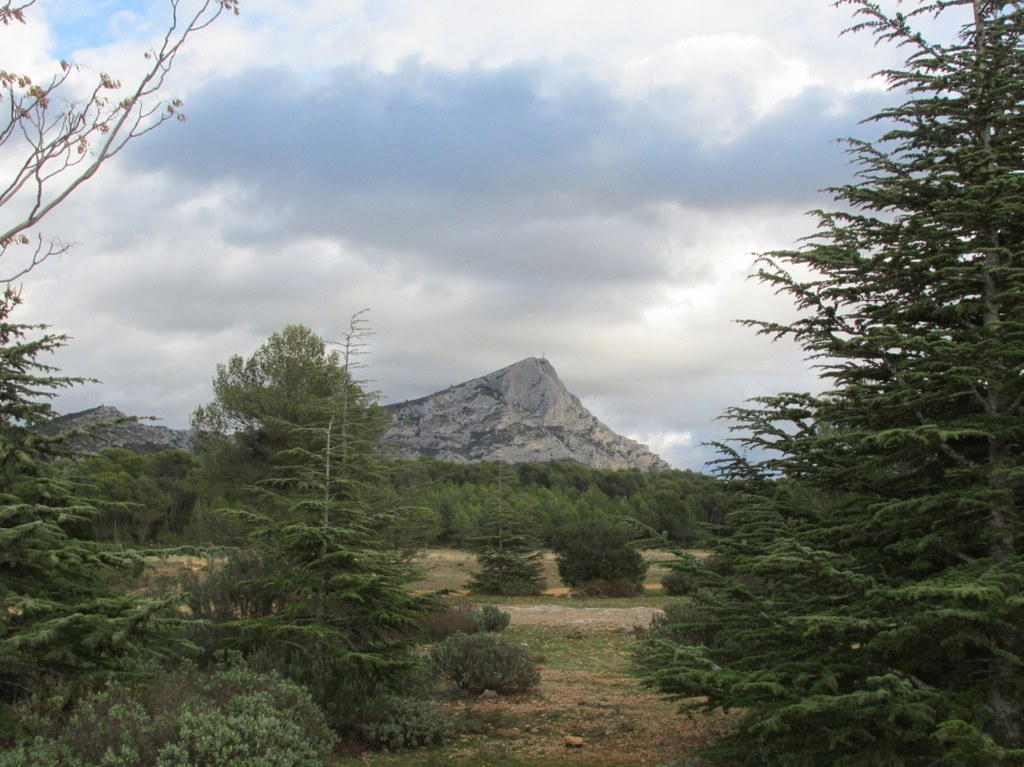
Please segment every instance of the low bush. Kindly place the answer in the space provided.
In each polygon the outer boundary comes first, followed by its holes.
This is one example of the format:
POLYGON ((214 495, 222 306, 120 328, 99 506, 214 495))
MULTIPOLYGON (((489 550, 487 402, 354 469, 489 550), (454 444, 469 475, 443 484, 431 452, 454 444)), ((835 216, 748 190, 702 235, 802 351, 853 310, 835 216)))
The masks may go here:
POLYGON ((398 750, 431 745, 443 742, 454 725, 450 719, 427 700, 407 697, 383 697, 369 706, 367 716, 358 731, 360 738, 370 746, 398 750))
POLYGON ((459 633, 466 634, 481 632, 500 632, 509 625, 511 617, 509 613, 491 605, 478 608, 466 600, 445 602, 440 608, 421 617, 418 622, 419 632, 431 641, 439 641, 459 633))
POLYGON ((475 633, 478 629, 476 618, 475 607, 466 600, 447 601, 436 610, 421 616, 418 620, 418 625, 420 630, 426 638, 432 641, 439 641, 459 633, 475 633))
POLYGON ((274 675, 260 674, 237 666, 204 674, 192 669, 162 675, 143 683, 115 682, 77 698, 66 688, 24 699, 15 709, 27 736, 0 754, 0 767, 80 767, 85 764, 118 767, 320 767, 333 747, 334 735, 326 725, 324 717, 303 689, 274 675))
POLYGON ((689 574, 678 570, 671 570, 662 577, 661 584, 665 593, 670 596, 683 596, 691 594, 694 588, 693 579, 689 574))
POLYGON ((471 614, 473 622, 477 631, 484 632, 500 632, 509 626, 511 619, 511 615, 506 611, 492 605, 486 605, 481 610, 471 614))
MULTIPOLYGON (((661 614, 655 615, 648 627, 637 629, 637 637, 641 640, 652 640, 651 645, 713 646, 718 634, 712 629, 713 617, 705 607, 685 601, 666 603, 661 614)), ((652 654, 649 648, 638 651, 638 658, 642 659, 652 654)))
POLYGON ((540 676, 532 661, 526 648, 494 634, 457 634, 432 648, 431 657, 437 676, 463 690, 476 695, 490 689, 502 695, 528 692, 539 684, 540 676))

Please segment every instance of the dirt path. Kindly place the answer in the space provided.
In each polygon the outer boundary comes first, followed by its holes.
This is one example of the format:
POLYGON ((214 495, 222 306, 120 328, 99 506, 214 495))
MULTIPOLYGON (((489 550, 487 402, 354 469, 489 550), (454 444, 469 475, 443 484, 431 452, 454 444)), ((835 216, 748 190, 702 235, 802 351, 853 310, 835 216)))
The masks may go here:
POLYGON ((662 613, 661 609, 645 607, 611 608, 570 607, 559 605, 536 605, 526 606, 502 605, 501 609, 510 613, 512 626, 542 625, 551 626, 580 626, 614 628, 630 628, 634 626, 647 626, 654 616, 662 613))
POLYGON ((485 737, 466 736, 447 751, 448 763, 543 765, 571 764, 589 767, 624 767, 628 765, 666 765, 710 743, 726 721, 723 717, 682 716, 676 704, 641 686, 631 659, 635 646, 633 626, 646 625, 659 610, 646 607, 616 608, 569 607, 562 605, 503 606, 513 617, 507 636, 526 645, 541 669, 541 684, 536 694, 511 698, 497 697, 464 703, 464 712, 496 724, 485 737), (566 747, 566 737, 583 744, 575 748, 566 747))

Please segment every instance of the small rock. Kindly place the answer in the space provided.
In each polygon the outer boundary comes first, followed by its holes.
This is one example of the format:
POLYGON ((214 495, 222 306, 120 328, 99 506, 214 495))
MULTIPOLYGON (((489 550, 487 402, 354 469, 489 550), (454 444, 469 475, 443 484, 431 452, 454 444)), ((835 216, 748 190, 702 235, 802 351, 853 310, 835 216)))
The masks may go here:
POLYGON ((496 691, 489 689, 485 689, 479 696, 480 699, 491 699, 499 697, 499 695, 496 691))
POLYGON ((584 738, 570 735, 565 735, 563 741, 566 748, 582 748, 586 742, 584 738))

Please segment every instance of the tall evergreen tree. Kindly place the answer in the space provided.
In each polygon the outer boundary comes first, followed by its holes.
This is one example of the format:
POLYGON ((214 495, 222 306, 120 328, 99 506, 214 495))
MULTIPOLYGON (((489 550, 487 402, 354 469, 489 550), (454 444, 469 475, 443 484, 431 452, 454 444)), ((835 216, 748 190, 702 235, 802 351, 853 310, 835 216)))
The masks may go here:
POLYGON ((236 511, 252 525, 253 551, 264 565, 248 585, 258 593, 274 595, 271 605, 259 614, 233 617, 225 623, 229 645, 261 657, 262 661, 308 687, 337 727, 354 726, 353 718, 374 694, 398 686, 417 662, 408 649, 415 622, 427 605, 405 588, 413 575, 402 552, 394 549, 379 531, 385 526, 369 503, 374 487, 382 481, 376 446, 387 421, 373 394, 364 390, 352 376, 364 329, 358 314, 339 353, 329 352, 322 341, 312 345, 322 356, 304 363, 310 369, 332 368, 330 389, 291 405, 291 420, 276 417, 270 425, 278 440, 270 461, 274 472, 257 484, 265 500, 254 510, 236 511))
POLYGON ((165 603, 126 594, 125 584, 143 564, 138 557, 94 539, 92 525, 94 510, 79 499, 53 462, 61 456, 61 439, 44 435, 39 429, 54 417, 49 401, 59 390, 81 381, 60 375, 38 358, 64 345, 66 338, 44 333, 45 327, 14 323, 9 316, 20 299, 10 289, 0 295, 0 617, 0 700, 10 700, 24 694, 46 676, 81 678, 127 669, 140 660, 176 649, 167 632, 168 622, 178 622, 165 603))
POLYGON ((639 652, 652 684, 680 698, 703 696, 699 705, 744 710, 739 729, 711 751, 738 765, 980 765, 1024 763, 1024 564, 1021 511, 1024 484, 1024 4, 986 0, 919 2, 908 13, 889 15, 870 0, 842 0, 856 12, 857 26, 910 51, 904 69, 883 73, 907 101, 873 116, 887 130, 878 142, 849 142, 860 172, 854 182, 832 190, 841 209, 817 212, 818 232, 799 250, 767 254, 761 258, 760 279, 793 298, 802 313, 793 323, 752 323, 765 335, 794 338, 817 363, 830 388, 822 395, 782 393, 731 411, 740 441, 728 446, 721 466, 745 494, 716 550, 719 576, 708 575, 684 621, 662 623, 639 652), (915 29, 921 14, 959 13, 968 21, 954 42, 934 44, 915 29))
POLYGON ((540 594, 545 587, 543 553, 534 516, 527 511, 514 506, 508 495, 505 467, 499 463, 495 498, 480 523, 481 534, 472 542, 480 571, 470 580, 469 587, 472 591, 483 594, 528 595, 540 594))

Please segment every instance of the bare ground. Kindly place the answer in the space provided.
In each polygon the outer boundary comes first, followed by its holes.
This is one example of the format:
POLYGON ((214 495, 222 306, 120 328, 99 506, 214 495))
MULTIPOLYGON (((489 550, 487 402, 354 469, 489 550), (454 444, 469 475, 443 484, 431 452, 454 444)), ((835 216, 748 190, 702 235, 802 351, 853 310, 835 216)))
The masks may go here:
POLYGON ((514 605, 501 605, 502 609, 511 615, 512 626, 542 625, 549 626, 569 626, 599 628, 632 628, 636 626, 647 626, 655 615, 661 613, 661 609, 646 607, 616 608, 589 608, 571 607, 557 604, 520 606, 514 605))
POLYGON ((635 645, 634 626, 647 624, 658 609, 646 607, 581 607, 555 603, 550 605, 501 605, 513 617, 505 636, 526 645, 541 670, 541 683, 537 693, 516 697, 485 697, 438 702, 456 717, 487 724, 479 734, 467 734, 420 761, 415 755, 363 754, 364 764, 568 765, 587 766, 668 765, 711 743, 730 722, 722 715, 681 714, 678 705, 641 686, 631 658, 635 645), (582 746, 567 747, 566 737, 582 739, 582 746))

